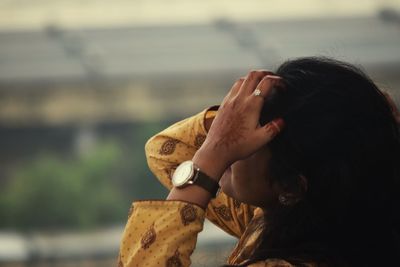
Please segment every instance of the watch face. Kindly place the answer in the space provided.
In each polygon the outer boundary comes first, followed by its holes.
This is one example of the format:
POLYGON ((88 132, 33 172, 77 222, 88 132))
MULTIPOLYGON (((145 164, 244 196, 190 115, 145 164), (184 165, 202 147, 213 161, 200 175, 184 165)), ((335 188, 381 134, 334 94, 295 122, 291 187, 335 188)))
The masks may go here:
POLYGON ((179 186, 183 185, 192 178, 193 174, 193 162, 191 161, 186 161, 182 163, 181 163, 175 171, 173 175, 172 180, 173 185, 178 187, 179 186))

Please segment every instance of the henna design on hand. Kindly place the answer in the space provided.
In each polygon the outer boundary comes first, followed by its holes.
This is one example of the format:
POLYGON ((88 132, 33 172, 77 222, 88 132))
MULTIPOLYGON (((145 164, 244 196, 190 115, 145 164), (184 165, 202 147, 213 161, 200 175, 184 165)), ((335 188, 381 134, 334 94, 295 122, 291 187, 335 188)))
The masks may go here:
POLYGON ((237 115, 238 117, 234 120, 235 121, 231 120, 224 121, 223 130, 224 128, 224 138, 220 140, 216 143, 216 147, 220 146, 224 146, 226 148, 230 147, 231 145, 239 143, 240 140, 245 138, 245 134, 244 133, 249 130, 246 126, 244 126, 245 122, 245 118, 243 114, 239 114, 237 115))

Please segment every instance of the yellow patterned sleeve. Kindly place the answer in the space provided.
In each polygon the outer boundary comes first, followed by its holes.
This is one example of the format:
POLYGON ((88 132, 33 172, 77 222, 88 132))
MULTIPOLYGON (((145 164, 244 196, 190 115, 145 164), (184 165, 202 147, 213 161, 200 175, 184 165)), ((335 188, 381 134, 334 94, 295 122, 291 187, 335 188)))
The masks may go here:
MULTIPOLYGON (((172 187, 171 178, 174 171, 181 162, 192 159, 195 153, 200 147, 206 138, 207 132, 204 125, 205 118, 213 118, 216 114, 215 107, 204 110, 198 114, 178 122, 152 137, 147 142, 145 148, 147 160, 150 169, 162 184, 169 189, 172 187)), ((212 222, 226 232, 236 237, 240 237, 253 216, 254 207, 235 200, 220 192, 215 199, 212 199, 206 211, 206 217, 212 222)))
POLYGON ((134 202, 129 213, 127 225, 126 225, 120 247, 119 260, 118 267, 125 267, 148 266, 148 267, 159 266, 173 267, 178 266, 190 266, 190 257, 196 247, 197 235, 202 230, 205 216, 202 208, 193 204, 181 201, 163 201, 142 201, 134 202))

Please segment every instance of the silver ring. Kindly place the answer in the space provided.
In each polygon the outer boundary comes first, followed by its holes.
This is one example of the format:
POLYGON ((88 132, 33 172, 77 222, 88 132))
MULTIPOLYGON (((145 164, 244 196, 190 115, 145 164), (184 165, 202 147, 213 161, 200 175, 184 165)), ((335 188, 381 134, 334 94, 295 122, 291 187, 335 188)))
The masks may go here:
POLYGON ((261 91, 260 89, 255 89, 253 93, 255 97, 256 96, 261 96, 262 98, 261 91))

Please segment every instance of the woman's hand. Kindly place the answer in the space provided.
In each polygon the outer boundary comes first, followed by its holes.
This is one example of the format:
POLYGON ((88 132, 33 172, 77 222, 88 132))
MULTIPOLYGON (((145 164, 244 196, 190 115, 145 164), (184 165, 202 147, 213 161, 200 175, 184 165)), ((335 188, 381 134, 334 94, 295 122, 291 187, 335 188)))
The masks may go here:
MULTIPOLYGON (((283 119, 277 119, 263 126, 259 126, 259 119, 264 100, 270 92, 273 86, 281 82, 281 78, 265 71, 252 71, 243 79, 239 79, 233 86, 230 91, 224 99, 210 128, 205 142, 195 154, 192 160, 200 169, 210 177, 218 181, 224 172, 233 162, 247 157, 256 151, 275 137, 281 130, 283 126, 283 119), (254 94, 255 90, 259 90, 259 94, 254 94)), ((206 208, 212 196, 208 191, 198 186, 191 186, 182 188, 173 188, 166 199, 173 200, 178 200, 190 202, 206 208)))
POLYGON ((212 178, 219 179, 226 168, 236 161, 248 157, 270 141, 279 133, 283 126, 283 119, 277 119, 263 126, 259 124, 260 113, 265 99, 271 91, 272 87, 281 83, 281 78, 265 71, 252 71, 244 78, 238 80, 224 99, 211 126, 206 139, 204 143, 194 156, 193 161, 206 173, 212 178), (259 95, 253 94, 257 90, 261 91, 259 95))

